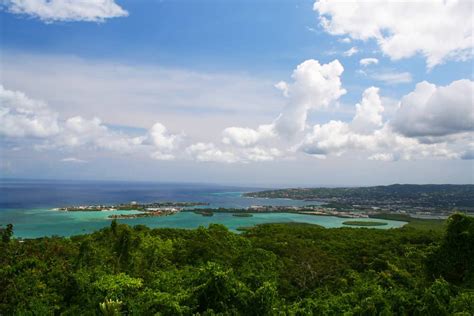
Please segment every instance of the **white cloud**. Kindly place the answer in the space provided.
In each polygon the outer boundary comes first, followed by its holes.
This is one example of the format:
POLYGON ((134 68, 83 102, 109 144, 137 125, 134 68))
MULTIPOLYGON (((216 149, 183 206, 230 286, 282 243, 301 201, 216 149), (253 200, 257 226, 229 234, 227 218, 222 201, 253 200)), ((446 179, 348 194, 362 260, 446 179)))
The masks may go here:
POLYGON ((155 123, 152 127, 148 132, 149 137, 151 141, 156 148, 162 151, 172 151, 176 146, 179 140, 180 136, 176 135, 170 134, 164 125, 160 123, 155 123))
POLYGON ((257 143, 275 136, 274 127, 271 123, 267 125, 261 125, 256 129, 237 127, 232 127, 226 128, 223 132, 223 143, 231 145, 244 146, 251 146, 257 144, 257 143))
MULTIPOLYGON (((371 160, 381 160, 385 161, 440 158, 445 159, 456 159, 469 156, 469 152, 465 152, 466 142, 472 141, 472 132, 465 132, 456 136, 440 138, 421 139, 400 134, 399 131, 393 129, 391 121, 383 122, 382 113, 384 109, 377 88, 371 87, 364 92, 362 100, 356 107, 356 113, 351 123, 340 121, 333 121, 323 124, 316 124, 308 133, 297 148, 305 153, 321 158, 331 155, 341 156, 350 153, 351 157, 367 158, 371 160)), ((415 99, 423 104, 427 95, 423 92, 420 96, 412 93, 404 98, 415 99)), ((430 113, 424 112, 425 117, 431 117, 430 113)), ((409 126, 415 122, 407 122, 409 126)), ((458 114, 463 111, 455 110, 458 114)), ((394 116, 401 115, 397 112, 394 116)), ((400 107, 398 111, 403 111, 400 107)), ((418 119, 423 120, 420 116, 418 119)))
POLYGON ((117 132, 110 130, 107 126, 103 124, 99 118, 87 119, 80 116, 76 116, 66 119, 61 125, 61 130, 59 134, 48 139, 46 143, 43 147, 62 148, 86 148, 112 151, 122 153, 130 153, 137 147, 143 143, 144 137, 133 137, 117 132))
POLYGON ((152 143, 156 151, 151 154, 152 158, 159 160, 172 160, 174 157, 174 155, 170 153, 177 148, 179 142, 184 135, 180 135, 170 134, 166 127, 162 123, 156 122, 148 132, 147 141, 152 143))
POLYGON ((254 147, 252 148, 246 149, 243 154, 245 156, 241 159, 259 162, 257 161, 271 161, 280 156, 283 154, 281 151, 276 148, 265 149, 258 147, 254 147))
POLYGON ((373 79, 384 82, 384 83, 394 85, 398 84, 409 83, 412 81, 412 77, 410 73, 408 72, 400 72, 402 73, 394 72, 382 72, 378 73, 373 73, 371 76, 373 79))
POLYGON ((350 43, 351 43, 351 39, 347 37, 337 40, 342 43, 347 43, 345 44, 350 43))
POLYGON ((382 113, 384 110, 379 94, 379 89, 375 87, 370 87, 364 91, 361 103, 356 104, 356 114, 351 122, 351 126, 354 131, 362 133, 367 133, 372 131, 378 128, 382 127, 383 123, 382 113))
POLYGON ((74 57, 13 54, 8 52, 2 55, 2 78, 4 85, 13 90, 18 90, 45 101, 63 117, 81 116, 90 118, 96 116, 108 124, 122 126, 133 126, 147 129, 157 121, 164 123, 171 130, 182 130, 184 125, 186 134, 201 139, 207 138, 214 143, 220 141, 221 131, 225 128, 231 126, 258 126, 259 122, 273 119, 276 109, 282 108, 285 100, 273 86, 275 81, 255 76, 231 73, 216 73, 202 72, 151 65, 132 65, 121 63, 92 61, 74 57))
POLYGON ((11 138, 32 137, 41 139, 40 143, 34 146, 38 149, 49 149, 53 148, 72 149, 92 149, 105 150, 122 153, 129 153, 146 148, 153 151, 151 156, 156 159, 170 159, 174 156, 170 153, 177 148, 177 144, 182 136, 169 133, 164 125, 156 122, 145 135, 137 136, 131 136, 118 131, 111 130, 98 118, 87 119, 81 116, 74 116, 63 120, 59 119, 59 115, 53 111, 44 103, 30 98, 21 92, 8 90, 0 86, 0 135, 11 138))
POLYGON ((186 153, 194 159, 198 161, 207 162, 215 162, 230 163, 234 163, 239 161, 238 157, 233 153, 229 151, 223 151, 219 149, 212 143, 204 143, 200 142, 189 146, 186 149, 186 153))
POLYGON ((11 137, 47 137, 59 133, 59 128, 57 118, 57 114, 53 112, 42 102, 28 98, 24 93, 17 91, 6 90, 1 84, 0 86, 0 135, 5 135, 11 137))
POLYGON ((8 11, 15 14, 28 15, 46 22, 63 21, 75 21, 102 22, 106 19, 110 18, 127 16, 128 12, 122 8, 112 0, 8 0, 4 1, 8 11))
POLYGON ((364 66, 375 65, 379 63, 379 60, 376 58, 364 58, 359 61, 359 62, 361 66, 364 66))
POLYGON ((443 88, 424 82, 418 84, 414 91, 403 98, 400 102, 380 97, 378 88, 372 87, 365 90, 359 103, 354 106, 354 119, 346 121, 333 120, 310 127, 307 121, 308 113, 313 110, 323 110, 331 106, 346 92, 341 83, 342 65, 336 60, 327 64, 321 64, 315 60, 307 60, 296 67, 292 75, 292 82, 279 82, 276 87, 282 91, 287 103, 278 117, 269 124, 255 124, 256 128, 242 127, 227 127, 215 138, 197 136, 191 132, 192 137, 174 133, 163 124, 156 122, 156 114, 148 118, 153 121, 149 129, 123 128, 107 124, 97 117, 85 115, 60 115, 44 103, 30 98, 21 92, 7 90, 0 86, 0 133, 15 145, 15 140, 25 136, 35 148, 54 149, 73 157, 86 150, 104 151, 131 154, 161 160, 177 160, 190 159, 198 161, 229 163, 263 162, 292 157, 306 153, 321 159, 333 155, 346 155, 352 158, 389 161, 398 160, 444 158, 455 159, 472 157, 469 145, 472 140, 472 127, 474 123, 472 109, 474 89, 472 80, 458 80, 443 88), (222 143, 215 145, 221 137, 222 143))
POLYGON ((358 47, 352 47, 348 50, 347 50, 342 54, 347 57, 348 57, 352 56, 360 51, 356 48, 358 47))
POLYGON ((329 154, 341 155, 345 151, 354 147, 354 143, 349 125, 347 123, 340 121, 331 121, 323 125, 318 124, 314 126, 311 132, 306 135, 299 149, 310 155, 325 156, 329 154))
POLYGON ((239 163, 260 162, 271 161, 283 155, 282 151, 276 148, 263 148, 258 146, 241 148, 233 148, 221 149, 212 143, 208 143, 198 142, 187 147, 185 151, 190 158, 198 161, 205 162, 232 163, 239 163))
POLYGON ((88 161, 81 159, 73 157, 69 157, 61 159, 61 162, 63 162, 79 164, 87 163, 88 161))
POLYGON ((279 117, 274 121, 276 133, 285 137, 292 137, 297 133, 303 131, 305 127, 308 111, 327 107, 341 96, 347 92, 342 87, 340 77, 344 70, 344 68, 337 59, 327 64, 321 64, 316 60, 311 59, 305 61, 297 66, 292 75, 293 83, 280 82, 277 86, 287 98, 287 103, 279 117))
POLYGON ((362 40, 375 39, 383 53, 395 60, 411 57, 418 53, 422 54, 426 58, 427 66, 431 68, 449 59, 462 59, 471 58, 474 45, 473 32, 473 20, 472 15, 473 5, 472 1, 456 0, 447 1, 443 0, 425 1, 421 0, 407 1, 395 1, 385 0, 375 1, 353 0, 320 0, 315 2, 314 9, 319 15, 321 24, 328 33, 335 35, 346 35, 355 40, 362 40))
POLYGON ((394 132, 387 123, 380 129, 376 130, 369 134, 361 134, 354 131, 349 124, 341 121, 330 121, 328 123, 314 126, 312 131, 308 133, 298 149, 310 155, 317 155, 317 158, 333 155, 340 156, 350 154, 351 158, 358 157, 363 159, 367 158, 371 160, 399 160, 432 159, 436 158, 445 159, 456 159, 460 158, 460 154, 453 145, 445 142, 428 144, 421 143, 418 139, 406 137, 394 132))
POLYGON ((473 131, 474 127, 474 82, 469 80, 464 80, 455 81, 448 85, 439 87, 425 81, 417 84, 414 91, 402 98, 399 108, 392 121, 392 125, 395 130, 409 137, 432 136, 443 136, 456 133, 473 131))
POLYGON ((223 132, 223 143, 241 146, 254 146, 266 140, 278 137, 286 139, 291 139, 297 136, 297 134, 304 131, 309 110, 323 109, 327 107, 347 91, 342 88, 340 77, 344 69, 337 59, 327 64, 321 64, 316 60, 311 59, 305 61, 297 66, 292 75, 293 82, 289 83, 282 81, 277 83, 275 87, 280 90, 287 99, 287 103, 280 114, 271 124, 261 125, 256 129, 237 127, 232 127, 226 128, 223 132))

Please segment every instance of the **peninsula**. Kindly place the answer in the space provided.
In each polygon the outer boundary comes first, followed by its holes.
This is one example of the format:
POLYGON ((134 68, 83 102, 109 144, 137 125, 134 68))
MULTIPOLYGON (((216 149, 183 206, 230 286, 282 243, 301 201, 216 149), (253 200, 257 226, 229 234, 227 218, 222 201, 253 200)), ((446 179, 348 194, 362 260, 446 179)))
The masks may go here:
POLYGON ((370 215, 374 213, 398 213, 419 216, 437 216, 446 217, 457 211, 468 213, 474 213, 474 185, 417 185, 396 184, 385 186, 361 187, 323 188, 298 188, 271 190, 247 193, 243 196, 257 198, 281 198, 323 202, 324 214, 328 211, 363 213, 370 215))
POLYGON ((204 206, 209 205, 208 203, 200 202, 163 202, 141 203, 133 201, 128 203, 114 204, 108 204, 110 205, 102 204, 82 205, 70 206, 57 208, 54 210, 63 211, 68 211, 72 212, 77 211, 113 211, 117 210, 128 211, 152 211, 178 209, 182 210, 182 209, 187 207, 204 206))
POLYGON ((67 212, 94 212, 117 211, 135 211, 134 213, 128 214, 112 214, 107 217, 111 219, 123 219, 147 217, 166 216, 175 214, 181 211, 185 208, 190 208, 198 206, 205 206, 209 203, 197 202, 164 202, 140 203, 133 201, 132 202, 113 205, 105 205, 101 204, 95 205, 82 205, 57 208, 55 210, 67 212))

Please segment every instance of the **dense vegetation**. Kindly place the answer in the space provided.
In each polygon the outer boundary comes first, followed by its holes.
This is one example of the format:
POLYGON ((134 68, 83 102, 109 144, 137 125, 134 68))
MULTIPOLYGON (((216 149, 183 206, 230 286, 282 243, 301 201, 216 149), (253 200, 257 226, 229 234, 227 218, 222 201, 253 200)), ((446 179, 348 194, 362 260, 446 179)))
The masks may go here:
POLYGON ((351 221, 347 221, 343 222, 343 225, 354 226, 364 226, 368 227, 373 226, 383 226, 388 224, 385 222, 366 221, 357 220, 353 220, 351 221))
POLYGON ((303 200, 330 200, 344 207, 351 204, 371 204, 369 205, 404 204, 409 205, 412 207, 430 207, 440 209, 451 209, 453 208, 471 210, 474 208, 474 185, 427 185, 395 184, 386 186, 360 187, 332 188, 299 188, 274 190, 246 193, 245 195, 251 197, 274 198, 287 198, 303 200))
POLYGON ((358 228, 326 229, 318 226, 301 224, 271 224, 254 227, 240 235, 229 232, 225 227, 218 225, 192 230, 164 229, 150 229, 144 226, 131 227, 113 222, 110 227, 91 234, 66 238, 45 238, 21 241, 11 238, 11 227, 3 229, 0 256, 0 315, 117 315, 122 314, 145 315, 350 315, 474 315, 474 219, 460 214, 450 216, 446 230, 423 230, 408 228, 385 230, 358 228))
POLYGON ((369 217, 377 219, 383 219, 390 220, 403 221, 409 223, 404 225, 405 228, 411 228, 419 230, 437 230, 442 231, 446 230, 447 221, 440 219, 425 219, 412 217, 408 214, 388 213, 377 213, 379 214, 369 215, 369 217))

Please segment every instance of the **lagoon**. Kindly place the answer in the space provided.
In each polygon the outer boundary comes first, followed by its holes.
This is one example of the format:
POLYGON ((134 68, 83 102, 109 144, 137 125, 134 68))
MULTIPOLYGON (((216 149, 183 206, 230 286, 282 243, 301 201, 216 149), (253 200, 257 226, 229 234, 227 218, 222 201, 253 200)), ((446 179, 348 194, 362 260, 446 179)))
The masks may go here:
MULTIPOLYGON (((257 190, 252 188, 227 187, 212 185, 145 183, 89 182, 28 181, 24 182, 16 180, 12 182, 4 181, 0 182, 0 225, 13 224, 15 237, 32 238, 47 236, 68 236, 89 233, 110 225, 109 214, 133 214, 133 211, 77 212, 66 212, 53 210, 54 207, 82 204, 118 203, 134 201, 145 202, 183 201, 192 202, 207 202, 211 208, 245 208, 252 205, 282 205, 287 206, 296 205, 321 204, 314 201, 309 202, 284 199, 264 199, 243 197, 242 193, 257 190)), ((214 212, 214 216, 204 216, 190 212, 182 212, 175 215, 117 220, 121 223, 132 225, 145 225, 152 228, 181 228, 190 229, 215 223, 224 225, 233 231, 238 232, 238 228, 267 223, 291 222, 316 224, 327 228, 342 227, 347 218, 289 213, 253 213, 253 217, 236 217, 229 213, 214 212)), ((388 223, 375 229, 384 229, 402 227, 406 222, 374 219, 388 223)))
MULTIPOLYGON (((177 228, 190 229, 202 226, 206 227, 213 223, 223 225, 237 233, 239 228, 268 223, 303 223, 316 224, 328 228, 344 227, 343 222, 348 219, 331 216, 321 216, 291 213, 253 213, 253 217, 236 217, 229 213, 216 213, 212 216, 204 216, 191 212, 181 212, 176 215, 129 219, 119 219, 118 222, 132 225, 145 225, 152 228, 177 228)), ((108 216, 112 214, 129 214, 134 211, 83 212, 61 212, 45 209, 38 209, 25 212, 28 218, 14 223, 15 237, 32 238, 55 235, 60 236, 68 236, 89 233, 105 227, 109 226, 111 221, 108 216)), ((397 221, 373 219, 378 222, 387 222, 385 226, 376 226, 377 229, 397 228, 403 226, 405 222, 397 221)), ((364 221, 371 221, 372 219, 364 219, 364 221)))

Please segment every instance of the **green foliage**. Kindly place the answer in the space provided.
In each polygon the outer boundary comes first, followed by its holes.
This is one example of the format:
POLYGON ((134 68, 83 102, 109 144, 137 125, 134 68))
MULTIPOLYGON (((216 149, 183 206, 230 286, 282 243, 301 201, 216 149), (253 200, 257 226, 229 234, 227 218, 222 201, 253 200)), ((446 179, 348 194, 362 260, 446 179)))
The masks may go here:
POLYGON ((116 275, 104 275, 98 280, 91 284, 93 288, 95 288, 104 295, 107 299, 122 299, 126 296, 136 294, 137 290, 141 288, 143 284, 142 279, 137 278, 133 278, 129 276, 124 273, 120 273, 116 275))
POLYGON ((354 220, 352 221, 347 221, 343 222, 343 225, 354 226, 368 226, 366 227, 375 226, 383 226, 388 224, 385 222, 366 221, 358 221, 354 220))
POLYGON ((411 216, 406 214, 384 213, 380 213, 375 215, 371 215, 370 217, 375 218, 382 219, 404 221, 409 223, 404 225, 402 229, 410 229, 425 230, 430 231, 435 230, 441 232, 445 232, 447 225, 447 221, 442 219, 423 219, 411 217, 411 216))
POLYGON ((474 287, 474 218, 458 213, 452 215, 448 220, 448 226, 446 236, 439 247, 433 253, 429 258, 428 265, 428 271, 432 277, 442 277, 448 281, 458 285, 463 284, 470 287, 474 287))
POLYGON ((340 228, 326 229, 314 225, 292 224, 267 224, 248 229, 240 235, 228 231, 224 226, 216 225, 194 230, 164 229, 150 229, 144 226, 129 227, 113 221, 110 228, 100 230, 92 234, 67 238, 44 238, 22 241, 14 239, 0 243, 0 315, 263 315, 474 315, 473 256, 473 219, 457 213, 449 219, 446 231, 410 228, 384 230, 340 228))
POLYGON ((121 301, 117 300, 108 300, 107 298, 107 300, 101 303, 100 304, 100 310, 103 316, 117 316, 121 315, 120 311, 122 303, 121 301))
POLYGON ((4 228, 0 228, 0 233, 2 242, 4 243, 8 243, 13 235, 13 225, 11 224, 6 224, 8 225, 4 228))

